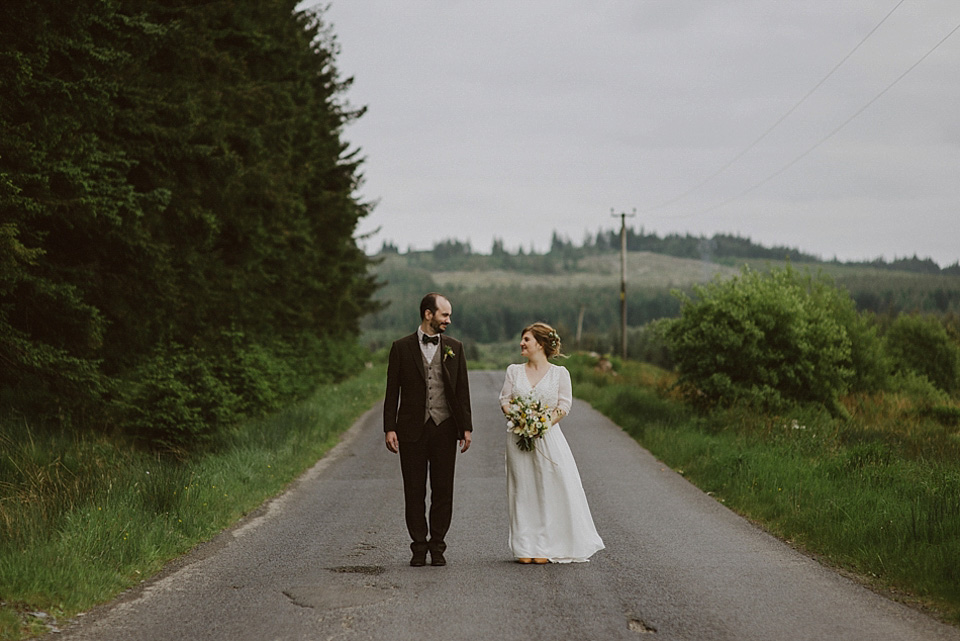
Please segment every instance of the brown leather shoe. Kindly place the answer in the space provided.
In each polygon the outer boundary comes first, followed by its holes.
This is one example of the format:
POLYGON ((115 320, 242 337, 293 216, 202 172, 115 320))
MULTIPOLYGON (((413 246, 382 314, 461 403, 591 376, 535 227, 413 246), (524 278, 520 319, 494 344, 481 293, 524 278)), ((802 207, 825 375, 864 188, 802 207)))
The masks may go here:
POLYGON ((524 557, 522 558, 518 558, 517 557, 516 562, 522 564, 528 564, 532 563, 533 559, 524 557))
POLYGON ((547 564, 549 563, 549 559, 545 558, 536 558, 532 559, 532 562, 536 564, 547 564))

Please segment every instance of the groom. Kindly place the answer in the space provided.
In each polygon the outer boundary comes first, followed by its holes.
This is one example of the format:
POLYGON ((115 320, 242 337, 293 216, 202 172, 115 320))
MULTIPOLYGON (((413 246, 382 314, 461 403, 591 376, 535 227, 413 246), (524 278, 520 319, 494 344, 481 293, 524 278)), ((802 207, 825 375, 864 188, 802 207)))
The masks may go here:
POLYGON ((399 453, 404 490, 406 526, 411 537, 412 566, 425 566, 428 550, 433 566, 444 566, 445 536, 452 517, 454 474, 457 451, 466 452, 472 441, 472 422, 466 361, 461 342, 442 335, 451 321, 452 307, 446 297, 431 292, 422 299, 420 307, 421 324, 416 332, 393 342, 389 356, 383 417, 386 447, 393 453, 399 453), (431 491, 428 531, 425 502, 428 475, 431 491))

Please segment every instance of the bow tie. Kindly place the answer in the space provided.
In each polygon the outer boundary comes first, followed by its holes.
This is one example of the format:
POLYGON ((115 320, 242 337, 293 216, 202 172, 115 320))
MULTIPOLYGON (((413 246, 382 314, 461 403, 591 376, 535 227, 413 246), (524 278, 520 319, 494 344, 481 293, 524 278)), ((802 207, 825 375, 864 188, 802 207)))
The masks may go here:
POLYGON ((422 342, 425 344, 432 343, 438 346, 439 342, 439 335, 433 336, 429 336, 425 334, 422 337, 422 342))

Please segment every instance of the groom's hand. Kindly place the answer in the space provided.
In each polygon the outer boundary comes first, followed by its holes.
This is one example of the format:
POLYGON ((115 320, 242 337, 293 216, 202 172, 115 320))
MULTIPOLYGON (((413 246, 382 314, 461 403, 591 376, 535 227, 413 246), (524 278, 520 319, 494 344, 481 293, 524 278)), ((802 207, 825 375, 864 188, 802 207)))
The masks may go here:
POLYGON ((466 452, 469 448, 471 444, 472 440, 472 431, 465 431, 463 438, 459 440, 460 448, 461 446, 460 452, 462 453, 466 452))
POLYGON ((394 431, 390 431, 385 433, 385 442, 387 449, 393 453, 398 453, 399 449, 397 433, 394 431))

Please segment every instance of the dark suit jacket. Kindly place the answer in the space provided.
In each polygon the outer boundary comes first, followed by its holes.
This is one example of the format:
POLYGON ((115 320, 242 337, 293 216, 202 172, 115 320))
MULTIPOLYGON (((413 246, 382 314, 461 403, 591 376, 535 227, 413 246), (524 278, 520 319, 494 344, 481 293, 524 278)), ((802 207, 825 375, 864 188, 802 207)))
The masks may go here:
MULTIPOLYGON (((425 421, 426 401, 426 376, 421 349, 416 332, 394 342, 389 355, 385 400, 383 413, 384 423, 384 432, 397 431, 398 441, 415 441, 420 438, 425 421)), ((466 360, 461 342, 441 334, 439 346, 445 393, 458 434, 462 440, 464 431, 472 431, 472 418, 466 360), (447 355, 449 349, 454 355, 447 355)))

